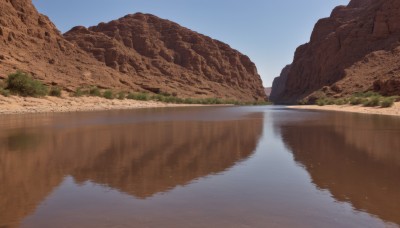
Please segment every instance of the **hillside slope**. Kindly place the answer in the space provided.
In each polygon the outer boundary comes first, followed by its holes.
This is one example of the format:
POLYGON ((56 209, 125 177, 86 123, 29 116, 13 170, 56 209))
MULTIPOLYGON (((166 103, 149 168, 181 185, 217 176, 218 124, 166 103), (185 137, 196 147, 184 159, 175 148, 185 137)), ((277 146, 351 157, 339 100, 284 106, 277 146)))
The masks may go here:
POLYGON ((116 90, 135 91, 149 91, 153 92, 175 94, 181 97, 215 97, 249 101, 266 99, 261 80, 254 63, 247 57, 225 44, 194 32, 169 21, 160 19, 154 16, 141 14, 131 15, 106 24, 102 23, 95 27, 88 28, 76 27, 65 35, 61 34, 50 20, 36 10, 31 0, 1 0, 0 5, 0 79, 19 69, 30 73, 36 78, 47 84, 59 85, 65 89, 71 91, 81 86, 97 85, 101 88, 111 88, 116 90))
POLYGON ((322 94, 329 96, 341 97, 357 92, 372 90, 387 95, 400 95, 400 46, 399 42, 400 36, 400 0, 352 0, 349 5, 336 7, 329 18, 325 18, 318 21, 311 36, 310 42, 301 46, 297 49, 289 71, 283 71, 283 75, 275 80, 271 97, 275 103, 294 103, 305 98, 312 101, 322 94))
POLYGON ((65 34, 66 39, 76 44, 99 61, 114 69, 130 76, 140 87, 160 89, 169 93, 175 93, 185 96, 193 96, 197 95, 210 96, 216 95, 220 97, 228 96, 247 100, 261 99, 265 98, 261 80, 254 63, 247 57, 223 43, 185 28, 173 22, 148 14, 137 13, 133 15, 128 15, 120 19, 88 28, 82 27, 76 27, 65 34))
POLYGON ((0 3, 0 77, 5 78, 7 74, 11 73, 19 69, 31 73, 34 77, 43 81, 48 84, 56 84, 71 89, 79 85, 92 84, 96 84, 103 87, 117 87, 122 88, 127 87, 121 81, 128 81, 128 77, 100 63, 80 49, 64 39, 62 35, 48 18, 37 11, 30 0, 2 0, 0 3))

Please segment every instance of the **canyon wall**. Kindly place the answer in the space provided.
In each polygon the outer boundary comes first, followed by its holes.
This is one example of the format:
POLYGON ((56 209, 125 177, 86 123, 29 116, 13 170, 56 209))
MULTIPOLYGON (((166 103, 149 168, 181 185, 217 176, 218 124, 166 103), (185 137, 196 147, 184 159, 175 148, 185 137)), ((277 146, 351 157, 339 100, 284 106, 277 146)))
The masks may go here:
POLYGON ((263 89, 262 82, 255 65, 248 57, 233 49, 226 44, 182 27, 175 23, 150 15, 140 13, 126 16, 118 20, 88 28, 77 26, 63 36, 47 17, 37 12, 31 0, 1 0, 0 8, 0 79, 4 79, 9 74, 19 70, 25 71, 47 84, 57 85, 68 91, 72 91, 78 87, 95 85, 101 88, 107 88, 126 91, 146 91, 171 94, 183 97, 215 97, 246 101, 265 100, 266 96, 263 89))
POLYGON ((297 48, 289 73, 284 70, 282 75, 275 80, 272 93, 272 99, 275 103, 292 104, 304 99, 312 101, 321 96, 342 97, 357 92, 373 90, 384 95, 400 95, 400 46, 399 42, 400 36, 400 2, 396 0, 352 0, 348 6, 339 6, 334 9, 330 17, 319 20, 315 26, 309 42, 297 48))

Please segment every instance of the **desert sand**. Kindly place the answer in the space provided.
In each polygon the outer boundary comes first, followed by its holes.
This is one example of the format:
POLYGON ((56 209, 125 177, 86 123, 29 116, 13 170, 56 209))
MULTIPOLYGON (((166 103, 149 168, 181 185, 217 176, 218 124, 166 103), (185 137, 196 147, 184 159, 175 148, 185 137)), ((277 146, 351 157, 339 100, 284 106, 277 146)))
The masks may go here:
POLYGON ((315 105, 295 106, 288 106, 288 108, 296 109, 313 110, 334 111, 348 112, 357 113, 372 114, 381 115, 400 116, 400 102, 398 102, 393 105, 394 106, 389 108, 373 107, 356 106, 346 105, 338 106, 340 105, 319 106, 315 105))
POLYGON ((200 105, 180 104, 169 104, 160 102, 152 101, 120 100, 115 99, 111 100, 99 97, 46 97, 42 98, 22 97, 15 96, 6 97, 0 95, 0 114, 14 114, 37 113, 69 112, 88 111, 114 110, 123 109, 151 108, 162 107, 171 107, 194 106, 198 106, 200 105))

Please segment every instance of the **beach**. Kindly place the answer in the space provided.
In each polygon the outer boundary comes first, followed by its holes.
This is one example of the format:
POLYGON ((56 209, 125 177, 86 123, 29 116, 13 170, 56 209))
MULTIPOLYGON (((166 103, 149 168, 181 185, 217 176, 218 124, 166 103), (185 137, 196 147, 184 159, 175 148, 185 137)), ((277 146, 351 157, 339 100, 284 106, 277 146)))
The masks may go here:
POLYGON ((47 96, 42 98, 24 97, 15 96, 5 97, 0 95, 0 114, 16 114, 39 113, 69 112, 88 111, 117 110, 127 109, 148 108, 170 107, 199 106, 201 105, 189 104, 171 104, 154 101, 144 101, 130 100, 126 99, 122 100, 115 99, 111 100, 99 97, 53 97, 47 96))
POLYGON ((355 106, 347 105, 330 105, 322 106, 312 105, 292 106, 288 106, 288 108, 295 109, 311 110, 332 111, 348 112, 355 113, 371 114, 380 115, 400 116, 400 102, 396 102, 393 106, 388 108, 374 107, 355 106))

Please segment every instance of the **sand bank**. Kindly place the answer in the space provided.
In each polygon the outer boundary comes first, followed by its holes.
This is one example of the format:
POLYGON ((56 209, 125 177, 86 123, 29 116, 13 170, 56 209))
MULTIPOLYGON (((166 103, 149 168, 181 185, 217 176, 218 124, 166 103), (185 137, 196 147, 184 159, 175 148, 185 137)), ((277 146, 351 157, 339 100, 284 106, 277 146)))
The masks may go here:
POLYGON ((335 111, 347 112, 358 113, 370 114, 383 115, 400 116, 400 102, 396 102, 393 107, 388 108, 374 107, 370 107, 356 106, 346 105, 340 106, 336 105, 320 106, 315 105, 293 106, 288 106, 288 108, 296 109, 313 110, 335 111))
POLYGON ((67 112, 90 111, 110 110, 127 109, 147 108, 166 107, 198 106, 200 105, 178 104, 169 104, 160 102, 152 101, 120 100, 115 99, 111 100, 99 97, 61 97, 63 98, 55 97, 34 98, 30 97, 20 97, 16 96, 6 97, 0 95, 0 114, 14 114, 37 113, 67 112))

